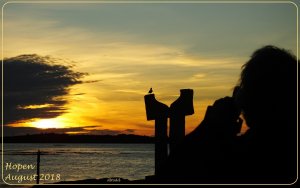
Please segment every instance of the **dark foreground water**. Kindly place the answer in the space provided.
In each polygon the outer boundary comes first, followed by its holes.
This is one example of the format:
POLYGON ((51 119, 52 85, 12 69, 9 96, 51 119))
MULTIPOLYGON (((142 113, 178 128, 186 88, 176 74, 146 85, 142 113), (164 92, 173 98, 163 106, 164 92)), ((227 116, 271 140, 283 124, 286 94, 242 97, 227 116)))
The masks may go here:
POLYGON ((51 183, 61 181, 70 181, 75 180, 103 178, 120 177, 132 180, 140 179, 144 179, 146 176, 154 174, 154 144, 4 144, 3 157, 4 161, 3 165, 4 169, 3 174, 4 179, 7 183, 16 184, 34 184, 37 169, 36 165, 37 157, 36 153, 38 149, 42 152, 40 159, 40 169, 41 179, 40 183, 51 183))

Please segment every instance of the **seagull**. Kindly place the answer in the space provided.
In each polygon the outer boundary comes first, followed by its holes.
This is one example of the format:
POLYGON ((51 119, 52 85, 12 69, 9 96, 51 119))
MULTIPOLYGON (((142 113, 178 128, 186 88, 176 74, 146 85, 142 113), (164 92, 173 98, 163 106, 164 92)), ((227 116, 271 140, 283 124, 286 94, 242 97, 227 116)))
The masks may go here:
POLYGON ((153 89, 151 87, 148 93, 151 94, 153 91, 153 89))

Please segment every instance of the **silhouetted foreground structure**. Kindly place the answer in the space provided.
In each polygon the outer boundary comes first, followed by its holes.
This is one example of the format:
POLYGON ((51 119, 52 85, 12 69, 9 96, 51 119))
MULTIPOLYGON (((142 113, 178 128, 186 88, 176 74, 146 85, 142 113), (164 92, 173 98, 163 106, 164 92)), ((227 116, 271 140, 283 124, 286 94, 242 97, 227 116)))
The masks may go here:
POLYGON ((170 105, 170 130, 169 134, 170 138, 170 153, 173 153, 177 146, 181 144, 183 142, 185 135, 185 116, 191 115, 194 114, 193 101, 193 90, 191 89, 181 89, 180 92, 180 97, 170 105))
POLYGON ((170 153, 172 153, 175 148, 183 142, 185 135, 185 115, 191 115, 194 113, 193 102, 193 89, 184 89, 180 90, 181 93, 179 98, 174 102, 172 103, 170 108, 166 105, 156 100, 154 94, 152 94, 153 91, 151 87, 149 94, 144 96, 146 110, 147 120, 155 120, 155 175, 160 175, 165 164, 168 156, 168 142, 167 127, 168 117, 170 117, 170 153))
POLYGON ((161 170, 160 169, 166 161, 167 160, 168 152, 168 143, 167 130, 167 126, 169 111, 169 107, 166 105, 156 100, 154 94, 149 94, 144 97, 145 101, 146 108, 147 120, 155 120, 155 174, 160 174, 161 170))
MULTIPOLYGON (((226 183, 259 184, 291 184, 296 181, 298 172, 297 147, 297 67, 298 61, 295 56, 285 50, 272 46, 266 46, 254 52, 250 59, 243 67, 240 80, 234 92, 234 97, 226 97, 216 100, 213 105, 208 106, 204 119, 196 129, 185 137, 182 143, 177 145, 175 149, 171 152, 166 161, 160 169, 160 173, 148 178, 148 183, 213 183, 222 184, 226 183), (238 136, 237 134, 241 124, 240 115, 241 111, 249 128, 245 134, 238 136)), ((182 133, 183 114, 174 113, 175 117, 170 116, 172 120, 173 130, 178 128, 179 132, 182 133)), ((175 134, 180 139, 180 134, 175 134)))

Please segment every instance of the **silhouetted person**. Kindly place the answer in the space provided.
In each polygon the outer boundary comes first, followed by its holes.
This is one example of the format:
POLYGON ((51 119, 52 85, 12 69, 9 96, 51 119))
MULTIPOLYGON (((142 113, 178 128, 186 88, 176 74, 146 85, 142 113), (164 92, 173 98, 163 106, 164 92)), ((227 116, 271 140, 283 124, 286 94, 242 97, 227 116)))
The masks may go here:
POLYGON ((242 71, 239 85, 241 89, 237 98, 238 103, 243 111, 244 117, 250 129, 241 139, 241 149, 239 149, 237 155, 243 157, 240 161, 247 159, 243 167, 237 166, 234 167, 244 173, 239 175, 249 181, 253 180, 257 182, 266 182, 293 183, 296 179, 296 162, 297 113, 297 61, 295 57, 285 50, 271 46, 267 46, 254 52, 251 59, 245 64, 242 71))
POLYGON ((297 61, 295 57, 285 50, 270 46, 266 46, 254 52, 250 59, 243 67, 239 84, 234 93, 234 97, 227 97, 217 100, 213 105, 208 107, 204 119, 198 127, 186 137, 180 148, 170 155, 164 168, 163 175, 157 178, 157 182, 174 183, 293 183, 296 179, 296 159, 297 102, 297 61), (243 136, 237 136, 241 125, 239 117, 241 110, 249 129, 243 136))

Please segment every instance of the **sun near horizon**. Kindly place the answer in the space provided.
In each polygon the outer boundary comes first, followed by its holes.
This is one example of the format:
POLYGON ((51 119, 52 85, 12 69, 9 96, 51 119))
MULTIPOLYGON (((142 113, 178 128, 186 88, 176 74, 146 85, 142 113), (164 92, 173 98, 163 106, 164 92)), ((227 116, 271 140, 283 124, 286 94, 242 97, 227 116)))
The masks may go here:
POLYGON ((31 123, 34 127, 42 129, 57 128, 63 128, 64 126, 62 125, 54 119, 42 119, 35 121, 31 123))

